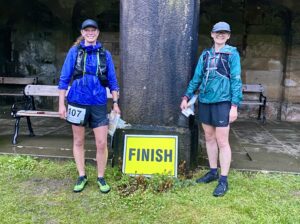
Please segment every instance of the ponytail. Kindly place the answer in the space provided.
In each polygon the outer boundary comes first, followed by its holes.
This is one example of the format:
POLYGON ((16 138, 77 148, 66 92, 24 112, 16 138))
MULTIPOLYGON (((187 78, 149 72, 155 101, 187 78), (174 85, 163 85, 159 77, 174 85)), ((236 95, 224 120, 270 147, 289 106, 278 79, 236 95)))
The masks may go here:
POLYGON ((73 46, 78 46, 83 39, 84 41, 84 37, 81 35, 80 35, 73 44, 73 46))

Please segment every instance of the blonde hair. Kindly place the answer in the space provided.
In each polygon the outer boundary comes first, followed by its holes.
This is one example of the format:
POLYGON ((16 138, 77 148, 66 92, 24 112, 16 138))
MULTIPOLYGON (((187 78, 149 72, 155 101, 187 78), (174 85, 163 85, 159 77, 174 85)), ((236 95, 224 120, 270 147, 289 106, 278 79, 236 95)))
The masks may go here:
POLYGON ((83 39, 84 41, 84 37, 81 35, 80 35, 73 44, 73 46, 78 46, 83 39))

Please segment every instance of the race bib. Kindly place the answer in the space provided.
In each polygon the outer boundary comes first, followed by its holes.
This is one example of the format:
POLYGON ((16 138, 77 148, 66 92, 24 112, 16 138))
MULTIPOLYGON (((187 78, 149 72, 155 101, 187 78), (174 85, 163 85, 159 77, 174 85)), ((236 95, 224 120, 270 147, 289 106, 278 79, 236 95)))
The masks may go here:
POLYGON ((70 105, 68 105, 67 117, 67 121, 74 124, 82 124, 84 123, 85 113, 86 115, 86 110, 85 108, 81 108, 70 105))

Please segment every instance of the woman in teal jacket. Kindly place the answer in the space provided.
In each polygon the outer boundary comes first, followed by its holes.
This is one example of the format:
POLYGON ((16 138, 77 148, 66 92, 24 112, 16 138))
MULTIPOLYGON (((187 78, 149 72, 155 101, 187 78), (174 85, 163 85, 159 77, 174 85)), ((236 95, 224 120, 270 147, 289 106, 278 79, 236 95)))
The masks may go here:
POLYGON ((242 99, 241 67, 239 54, 236 48, 225 44, 230 37, 231 28, 227 22, 218 22, 213 27, 211 34, 214 44, 212 48, 204 50, 200 57, 193 77, 188 86, 180 106, 182 110, 188 108, 188 100, 193 96, 195 91, 199 89, 199 119, 204 130, 208 157, 209 159, 210 171, 202 177, 196 180, 197 183, 208 183, 215 180, 219 180, 218 184, 213 193, 214 196, 222 196, 227 192, 228 188, 227 176, 229 172, 231 160, 231 150, 229 140, 230 123, 234 122, 237 118, 237 109, 242 99), (217 168, 218 154, 220 159, 221 176, 219 176, 217 168))

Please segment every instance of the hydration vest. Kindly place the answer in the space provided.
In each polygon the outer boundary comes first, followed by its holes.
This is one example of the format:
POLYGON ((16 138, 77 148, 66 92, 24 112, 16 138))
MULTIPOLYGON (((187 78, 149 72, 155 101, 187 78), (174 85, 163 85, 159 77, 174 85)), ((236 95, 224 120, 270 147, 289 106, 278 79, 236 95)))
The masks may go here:
MULTIPOLYGON (((96 73, 102 86, 107 87, 108 85, 108 73, 106 61, 106 57, 105 48, 101 47, 97 49, 97 63, 98 67, 96 73)), ((81 78, 85 75, 85 69, 87 53, 79 44, 78 48, 78 51, 75 63, 75 66, 73 74, 73 80, 75 80, 81 78)))
POLYGON ((219 74, 228 77, 226 78, 230 78, 229 55, 230 56, 231 53, 223 52, 218 52, 213 55, 212 56, 209 50, 206 50, 206 51, 203 57, 204 64, 203 69, 205 73, 208 72, 210 71, 208 70, 216 70, 219 74), (215 61, 216 62, 214 66, 213 68, 209 63, 211 63, 210 59, 218 57, 215 61))

